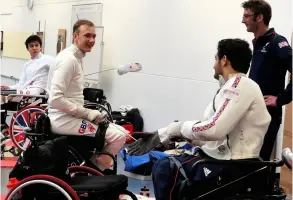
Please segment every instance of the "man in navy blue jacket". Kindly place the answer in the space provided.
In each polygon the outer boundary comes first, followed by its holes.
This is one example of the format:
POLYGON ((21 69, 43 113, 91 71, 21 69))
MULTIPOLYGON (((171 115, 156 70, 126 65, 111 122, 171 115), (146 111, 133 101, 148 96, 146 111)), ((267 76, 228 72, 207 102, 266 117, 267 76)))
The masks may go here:
POLYGON ((265 160, 269 160, 273 149, 276 138, 282 119, 282 106, 291 102, 292 100, 292 75, 290 75, 289 83, 285 89, 286 71, 292 72, 292 50, 286 38, 276 33, 274 28, 269 28, 269 23, 272 16, 272 10, 270 5, 264 0, 248 0, 242 4, 244 11, 242 22, 246 25, 248 32, 253 32, 255 37, 252 42, 254 47, 253 52, 253 57, 249 74, 249 77, 258 83, 264 96, 264 99, 268 110, 272 118, 269 128, 265 137, 263 146, 259 155, 265 160))

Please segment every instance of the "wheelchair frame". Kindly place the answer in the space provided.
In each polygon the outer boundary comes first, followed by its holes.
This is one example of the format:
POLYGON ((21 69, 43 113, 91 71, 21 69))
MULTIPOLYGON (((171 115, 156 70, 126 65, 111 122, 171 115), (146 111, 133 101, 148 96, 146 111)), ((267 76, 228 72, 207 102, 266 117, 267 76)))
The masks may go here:
POLYGON ((228 179, 228 182, 224 176, 227 175, 227 169, 225 173, 219 174, 211 180, 205 182, 205 181, 185 179, 185 181, 183 181, 178 194, 178 199, 191 199, 185 196, 190 190, 197 192, 192 198, 192 200, 213 199, 216 197, 217 199, 226 200, 242 199, 253 200, 265 200, 274 199, 283 200, 287 197, 283 190, 280 186, 275 184, 275 172, 277 167, 281 167, 284 164, 282 160, 267 161, 245 160, 220 160, 208 158, 204 158, 195 162, 192 167, 192 170, 194 173, 193 177, 201 169, 202 169, 201 165, 211 164, 213 165, 228 166, 230 170, 234 168, 256 167, 252 171, 246 174, 232 180, 228 179), (263 191, 258 194, 254 189, 254 185, 245 185, 240 181, 246 181, 252 176, 260 172, 267 174, 266 181, 265 180, 266 185, 264 185, 266 194, 262 194, 263 191), (227 191, 231 191, 231 188, 234 188, 232 193, 229 197, 227 196, 223 197, 223 193, 227 193, 227 191), (241 188, 237 188, 235 185, 231 186, 236 183, 240 184, 241 188), (246 187, 246 194, 240 191, 246 187), (208 185, 215 188, 203 188, 208 185), (198 191, 200 187, 205 192, 198 191))

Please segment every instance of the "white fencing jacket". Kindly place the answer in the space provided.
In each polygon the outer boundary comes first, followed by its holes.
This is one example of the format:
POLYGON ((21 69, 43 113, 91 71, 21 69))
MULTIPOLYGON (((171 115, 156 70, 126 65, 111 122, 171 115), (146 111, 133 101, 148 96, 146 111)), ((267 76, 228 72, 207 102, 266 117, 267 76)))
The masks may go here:
POLYGON ((12 89, 16 89, 18 94, 25 94, 36 95, 41 93, 42 92, 46 91, 47 85, 47 80, 50 66, 54 59, 54 57, 46 55, 39 53, 39 55, 29 60, 25 65, 21 74, 19 82, 16 84, 9 87, 12 89))
POLYGON ((97 111, 85 108, 84 107, 84 98, 83 94, 84 84, 84 74, 82 66, 82 58, 86 55, 78 49, 73 43, 71 46, 65 49, 57 55, 56 59, 52 65, 49 72, 48 81, 49 100, 48 101, 50 106, 49 109, 49 115, 52 119, 56 119, 63 117, 67 115, 85 119, 92 121, 95 119, 97 111))
POLYGON ((180 131, 183 137, 194 141, 198 140, 205 141, 203 146, 201 146, 202 150, 208 155, 214 158, 226 160, 234 159, 257 158, 259 157, 259 153, 262 146, 264 137, 268 129, 271 118, 267 110, 262 93, 258 85, 252 80, 247 77, 243 74, 237 74, 229 77, 229 80, 222 87, 215 98, 215 111, 213 111, 213 107, 210 103, 205 112, 205 117, 203 121, 184 121, 180 131))

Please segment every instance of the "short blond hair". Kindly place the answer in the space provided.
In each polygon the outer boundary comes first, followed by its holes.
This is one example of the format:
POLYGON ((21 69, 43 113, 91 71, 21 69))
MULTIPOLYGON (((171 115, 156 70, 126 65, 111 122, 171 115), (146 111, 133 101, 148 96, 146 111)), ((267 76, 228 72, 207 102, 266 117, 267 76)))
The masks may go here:
POLYGON ((74 24, 73 29, 73 33, 78 33, 79 31, 79 27, 83 25, 86 25, 92 27, 96 26, 94 24, 94 23, 88 20, 80 19, 82 20, 79 20, 74 24))

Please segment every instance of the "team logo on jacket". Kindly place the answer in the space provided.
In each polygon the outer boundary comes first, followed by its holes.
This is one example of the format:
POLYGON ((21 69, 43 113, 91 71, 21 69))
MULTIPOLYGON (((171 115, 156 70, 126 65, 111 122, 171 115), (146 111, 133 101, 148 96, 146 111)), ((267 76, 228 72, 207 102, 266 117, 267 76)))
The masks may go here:
POLYGON ((89 131, 93 133, 97 132, 96 131, 96 128, 91 124, 89 122, 88 127, 89 131))
POLYGON ((266 44, 262 49, 261 52, 265 52, 264 53, 268 51, 266 49, 269 44, 269 42, 267 43, 266 44))
POLYGON ((290 45, 285 41, 278 43, 278 45, 280 48, 285 47, 290 45))
POLYGON ((87 128, 88 128, 89 132, 94 133, 96 132, 96 128, 90 123, 89 123, 85 120, 83 120, 81 125, 79 129, 79 132, 80 134, 84 134, 85 133, 87 128))
POLYGON ((79 133, 82 134, 84 134, 88 125, 87 126, 87 122, 84 120, 83 120, 81 125, 79 129, 79 133))
POLYGON ((224 153, 226 151, 226 147, 224 145, 220 145, 218 148, 219 153, 224 153))
POLYGON ((223 95, 224 98, 236 101, 238 101, 240 96, 240 91, 238 89, 234 88, 226 88, 225 90, 224 88, 223 95))

